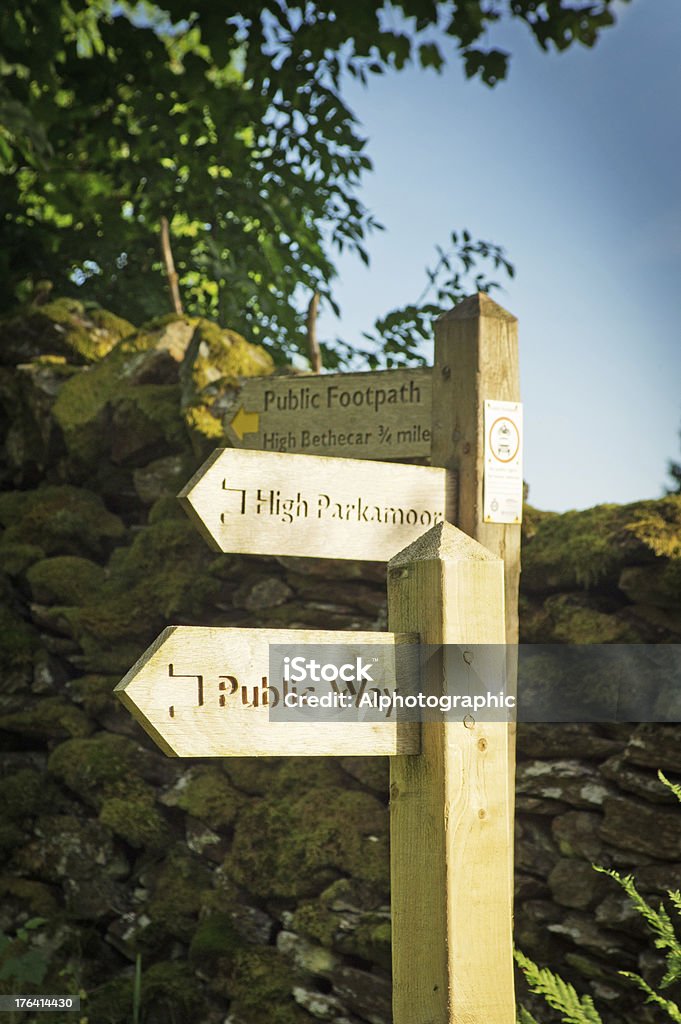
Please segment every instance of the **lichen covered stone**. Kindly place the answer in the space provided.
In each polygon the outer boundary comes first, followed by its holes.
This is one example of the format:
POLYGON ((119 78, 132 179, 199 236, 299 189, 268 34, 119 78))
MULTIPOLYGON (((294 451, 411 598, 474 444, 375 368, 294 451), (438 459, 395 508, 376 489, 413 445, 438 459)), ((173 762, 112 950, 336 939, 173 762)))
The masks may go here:
POLYGON ((89 559, 77 556, 57 556, 34 563, 26 573, 33 599, 42 604, 52 603, 67 605, 78 605, 87 603, 95 597, 105 580, 105 572, 103 567, 89 559))
POLYGON ((75 298, 57 298, 41 305, 29 305, 0 321, 0 361, 5 365, 29 362, 40 356, 49 355, 63 356, 76 363, 88 363, 101 358, 135 328, 127 321, 103 309, 88 307, 75 298))
POLYGON ((651 562, 657 556, 678 557, 681 552, 681 496, 675 495, 656 501, 643 501, 623 506, 606 504, 582 511, 570 511, 559 516, 552 514, 535 523, 523 546, 523 588, 531 592, 546 592, 559 589, 586 588, 607 584, 615 586, 623 566, 651 562))
POLYGON ((237 823, 232 851, 224 868, 237 883, 247 888, 259 883, 264 896, 290 898, 315 895, 343 874, 370 882, 383 892, 388 890, 388 823, 386 809, 370 794, 331 788, 311 789, 298 798, 293 792, 286 800, 269 798, 255 803, 242 812, 237 823))
POLYGON ((173 789, 164 795, 162 802, 167 806, 180 808, 199 820, 205 822, 211 829, 222 829, 232 824, 243 801, 242 797, 236 792, 223 772, 211 766, 196 766, 180 776, 173 789))
POLYGON ((156 775, 156 756, 144 750, 127 737, 106 733, 100 733, 92 737, 67 740, 56 747, 49 757, 48 769, 89 805, 99 811, 106 800, 114 797, 134 799, 153 800, 153 791, 144 778, 156 775))
POLYGON ((16 491, 0 494, 0 524, 5 528, 0 540, 0 549, 18 544, 38 545, 48 555, 83 555, 99 558, 114 543, 121 540, 126 531, 120 518, 109 511, 97 494, 89 490, 68 485, 48 485, 29 491, 16 491))

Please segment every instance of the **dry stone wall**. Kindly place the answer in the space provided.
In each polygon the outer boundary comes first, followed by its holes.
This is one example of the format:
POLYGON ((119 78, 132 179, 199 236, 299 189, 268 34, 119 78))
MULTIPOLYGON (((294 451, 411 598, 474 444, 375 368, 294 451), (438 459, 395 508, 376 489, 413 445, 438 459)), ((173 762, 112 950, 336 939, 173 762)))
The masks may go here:
MULTIPOLYGON (((111 694, 118 680, 167 624, 279 626, 367 629, 386 627, 383 565, 217 555, 206 546, 173 498, 221 436, 221 417, 235 395, 236 378, 274 370, 266 352, 204 321, 171 316, 136 331, 122 320, 66 299, 30 309, 0 324, 0 421, 4 442, 0 464, 0 635, 1 898, 0 930, 13 940, 0 951, 0 984, 8 992, 30 953, 43 991, 84 991, 84 1013, 91 1024, 130 1021, 135 957, 141 953, 146 1021, 217 1024, 387 1024, 390 1018, 390 951, 387 760, 366 758, 169 759, 159 752, 111 694), (24 924, 40 919, 21 939, 24 924)), ((633 968, 658 981, 661 962, 617 886, 590 864, 634 872, 644 893, 657 895, 680 883, 681 811, 655 776, 658 768, 681 778, 681 747, 678 726, 530 726, 520 728, 517 784, 516 939, 522 949, 595 995, 607 1023, 656 1019, 616 971, 633 968)), ((529 642, 681 642, 681 498, 669 498, 558 516, 528 509, 525 526, 521 610, 522 639, 529 642)))

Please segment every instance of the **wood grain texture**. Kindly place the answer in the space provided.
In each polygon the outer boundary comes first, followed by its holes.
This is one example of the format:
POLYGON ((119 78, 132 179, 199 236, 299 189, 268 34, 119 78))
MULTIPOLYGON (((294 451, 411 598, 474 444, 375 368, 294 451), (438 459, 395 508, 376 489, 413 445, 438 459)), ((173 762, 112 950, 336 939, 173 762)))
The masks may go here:
POLYGON ((518 636, 518 589, 520 569, 520 526, 515 524, 490 524, 483 521, 484 432, 483 407, 485 399, 520 402, 517 319, 482 292, 468 298, 435 322, 435 363, 433 373, 433 420, 432 465, 443 467, 456 475, 458 488, 455 524, 469 536, 503 559, 505 568, 506 624, 507 643, 516 644, 518 636))
MULTIPOLYGON (((484 438, 484 400, 520 401, 520 385, 517 319, 482 292, 467 298, 435 323, 435 353, 433 375, 433 433, 432 464, 452 471, 447 492, 452 492, 456 483, 456 513, 450 521, 504 560, 508 688, 515 689, 517 678, 518 594, 521 565, 520 555, 521 527, 515 524, 490 524, 483 521, 484 438)), ((513 722, 506 727, 510 778, 514 778, 516 727, 513 722)), ((514 793, 513 789, 509 807, 511 830, 514 814, 514 793)), ((512 845, 508 854, 513 857, 512 845)))
POLYGON ((230 440, 239 448, 352 458, 387 459, 402 459, 430 455, 431 442, 431 368, 415 368, 341 374, 306 374, 248 379, 243 380, 239 395, 225 421, 225 427, 230 440))
POLYGON ((171 626, 162 632, 114 690, 118 698, 166 754, 183 757, 232 756, 354 755, 375 756, 418 751, 420 747, 419 723, 348 721, 271 721, 269 704, 282 694, 282 682, 269 680, 269 644, 291 644, 299 654, 301 645, 315 644, 347 645, 349 650, 361 645, 380 645, 388 648, 388 658, 394 660, 395 643, 414 641, 414 636, 400 637, 384 632, 215 628, 192 626, 171 626))
MULTIPOLYGON (((474 722, 469 720, 422 723, 422 754, 391 758, 391 867, 393 946, 393 1024, 515 1024, 512 948, 510 793, 513 781, 508 769, 506 725, 474 722)), ((424 644, 498 644, 504 641, 504 590, 502 561, 448 523, 435 528, 388 563, 389 623, 392 630, 418 632, 424 644)))
POLYGON ((180 501, 213 546, 231 552, 385 561, 445 516, 445 471, 429 467, 232 449, 217 449, 179 495, 180 501))

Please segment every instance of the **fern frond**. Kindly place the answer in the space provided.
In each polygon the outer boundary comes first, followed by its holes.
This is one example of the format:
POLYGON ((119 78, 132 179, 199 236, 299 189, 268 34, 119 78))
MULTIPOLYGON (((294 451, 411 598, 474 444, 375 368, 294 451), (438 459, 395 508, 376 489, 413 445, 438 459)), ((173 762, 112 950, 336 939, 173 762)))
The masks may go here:
POLYGON ((668 890, 668 896, 678 912, 681 914, 681 892, 678 890, 668 890))
POLYGON ((662 771, 658 769, 658 778, 675 796, 681 803, 681 785, 674 783, 667 779, 662 771))
POLYGON ((523 1007, 519 1005, 518 1009, 517 1024, 538 1024, 538 1023, 532 1014, 523 1007))
POLYGON ((542 996, 550 1006, 561 1013, 564 1024, 603 1024, 590 996, 579 997, 574 987, 546 968, 540 968, 520 951, 516 950, 514 954, 516 961, 524 973, 530 990, 542 996))
POLYGON ((621 971, 620 974, 630 980, 647 995, 646 1002, 651 1002, 662 1008, 674 1024, 681 1024, 681 1008, 674 1002, 665 998, 658 993, 640 976, 632 972, 627 972, 621 971))
POLYGON ((632 875, 622 876, 615 870, 594 866, 596 871, 606 874, 613 878, 624 890, 634 907, 645 920, 655 936, 654 943, 657 948, 679 948, 679 941, 674 931, 672 922, 663 904, 659 904, 656 910, 641 896, 636 887, 634 879, 632 875))

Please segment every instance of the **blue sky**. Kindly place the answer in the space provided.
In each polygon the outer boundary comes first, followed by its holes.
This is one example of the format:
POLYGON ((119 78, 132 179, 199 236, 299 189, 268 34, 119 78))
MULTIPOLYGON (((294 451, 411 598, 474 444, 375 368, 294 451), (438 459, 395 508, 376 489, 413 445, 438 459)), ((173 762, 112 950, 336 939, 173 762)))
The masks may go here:
POLYGON ((366 177, 360 196, 387 229, 369 240, 370 269, 351 258, 340 259, 340 325, 327 312, 320 321, 320 336, 340 334, 350 342, 379 315, 419 296, 437 243, 446 245, 451 230, 467 227, 473 236, 504 245, 518 275, 493 297, 518 317, 526 430, 525 471, 532 505, 557 511, 659 496, 667 480, 667 459, 680 456, 678 433, 681 422, 681 35, 680 0, 632 0, 592 51, 580 47, 563 54, 543 54, 520 27, 492 40, 513 53, 509 78, 492 90, 465 79, 455 59, 443 74, 413 70, 375 78, 366 89, 353 85, 345 93, 367 136, 375 171, 366 177))

